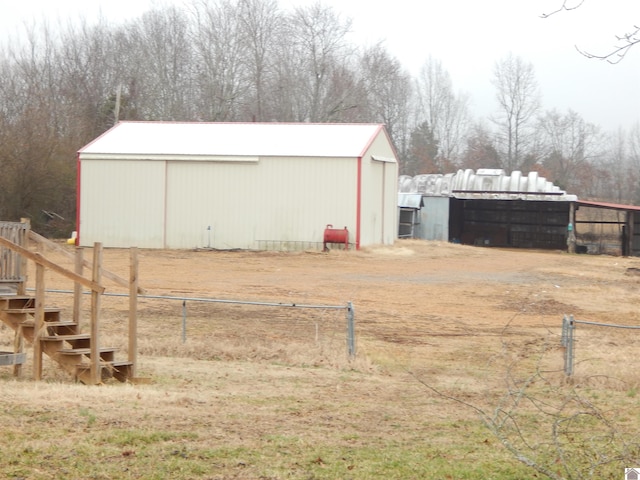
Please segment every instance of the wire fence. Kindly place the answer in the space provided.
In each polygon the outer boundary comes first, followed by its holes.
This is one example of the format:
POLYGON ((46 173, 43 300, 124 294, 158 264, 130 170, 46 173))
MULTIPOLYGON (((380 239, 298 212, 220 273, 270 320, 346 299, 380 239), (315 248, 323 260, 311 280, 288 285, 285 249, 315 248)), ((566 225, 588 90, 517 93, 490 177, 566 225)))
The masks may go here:
POLYGON ((576 327, 578 324, 601 327, 619 329, 640 330, 640 326, 634 326, 603 323, 580 320, 576 320, 573 315, 564 315, 562 322, 561 345, 564 349, 564 372, 567 377, 572 376, 574 373, 576 336, 576 327))
MULTIPOLYGON (((298 347, 298 350, 310 352, 312 346, 320 350, 337 354, 342 349, 350 359, 356 358, 356 340, 355 311, 352 301, 342 305, 273 302, 182 296, 139 294, 138 313, 141 320, 149 320, 147 328, 142 328, 139 335, 143 345, 155 342, 154 351, 161 351, 162 340, 170 335, 184 345, 199 342, 209 347, 224 345, 230 349, 241 344, 245 350, 280 350, 298 347), (179 321, 179 328, 171 325, 179 321)), ((129 294, 104 292, 103 297, 129 299, 129 294)), ((48 289, 47 294, 73 295, 71 290, 48 289)), ((122 302, 122 307, 110 306, 108 302, 103 302, 103 310, 125 308, 128 302, 122 302)))

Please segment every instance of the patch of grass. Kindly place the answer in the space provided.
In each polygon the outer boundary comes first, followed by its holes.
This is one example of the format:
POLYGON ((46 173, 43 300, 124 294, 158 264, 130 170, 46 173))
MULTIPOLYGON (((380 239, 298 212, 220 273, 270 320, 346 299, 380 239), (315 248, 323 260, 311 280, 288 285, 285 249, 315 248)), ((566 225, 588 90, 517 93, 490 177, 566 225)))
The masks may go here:
POLYGON ((277 451, 272 452, 263 448, 258 452, 243 452, 243 462, 237 463, 262 478, 331 479, 341 478, 360 479, 382 478, 387 479, 426 478, 486 479, 535 478, 527 469, 504 458, 489 460, 478 458, 458 456, 459 452, 455 450, 441 450, 429 448, 422 444, 417 444, 411 447, 401 443, 384 443, 372 446, 365 445, 359 446, 301 445, 297 440, 290 444, 280 443, 277 451), (264 455, 272 459, 268 467, 261 466, 264 455))
POLYGON ((427 431, 422 441, 409 444, 400 436, 395 442, 381 438, 363 438, 354 434, 337 439, 330 437, 321 442, 298 434, 273 433, 245 445, 227 446, 224 438, 217 442, 186 432, 173 432, 147 425, 142 429, 121 429, 116 426, 101 425, 101 433, 96 435, 96 429, 85 429, 75 432, 73 439, 65 435, 68 426, 64 420, 56 427, 51 424, 45 427, 49 433, 48 438, 61 440, 30 442, 28 432, 12 432, 18 441, 4 449, 0 477, 42 480, 51 478, 72 479, 132 478, 150 480, 170 478, 177 480, 200 478, 251 478, 324 479, 349 478, 354 480, 376 478, 395 479, 418 478, 484 478, 488 479, 533 478, 528 471, 491 444, 473 439, 474 444, 432 444, 427 431))
POLYGON ((162 431, 145 431, 126 429, 128 430, 115 430, 104 436, 102 440, 103 442, 123 447, 128 446, 146 445, 174 441, 182 439, 193 439, 197 435, 186 432, 177 433, 162 431))
POLYGON ((86 417, 87 423, 87 427, 90 427, 95 424, 96 419, 96 415, 86 408, 81 408, 79 411, 80 416, 85 417, 86 417))

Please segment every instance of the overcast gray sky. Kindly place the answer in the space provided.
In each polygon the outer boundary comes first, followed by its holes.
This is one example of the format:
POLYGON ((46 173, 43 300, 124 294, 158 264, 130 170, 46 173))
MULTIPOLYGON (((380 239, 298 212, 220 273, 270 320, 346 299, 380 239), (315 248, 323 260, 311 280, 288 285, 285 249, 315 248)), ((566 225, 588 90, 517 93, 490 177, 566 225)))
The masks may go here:
MULTIPOLYGON (((340 14, 353 20, 352 42, 359 45, 369 45, 382 40, 388 49, 412 74, 416 74, 429 56, 442 62, 443 67, 451 74, 455 89, 470 94, 473 114, 478 117, 486 117, 495 111, 494 90, 490 83, 495 62, 511 53, 533 63, 542 94, 544 109, 575 110, 587 121, 601 126, 605 129, 629 128, 640 121, 640 45, 617 65, 583 57, 575 49, 575 45, 594 53, 608 52, 616 43, 615 35, 630 31, 634 24, 640 24, 640 0, 586 0, 579 9, 543 19, 539 16, 558 7, 563 0, 321 0, 340 14)), ((0 0, 0 31, 6 37, 21 29, 26 20, 96 18, 98 12, 113 21, 135 18, 154 4, 183 3, 183 0, 0 0)), ((278 0, 283 9, 312 4, 317 0, 278 0)))

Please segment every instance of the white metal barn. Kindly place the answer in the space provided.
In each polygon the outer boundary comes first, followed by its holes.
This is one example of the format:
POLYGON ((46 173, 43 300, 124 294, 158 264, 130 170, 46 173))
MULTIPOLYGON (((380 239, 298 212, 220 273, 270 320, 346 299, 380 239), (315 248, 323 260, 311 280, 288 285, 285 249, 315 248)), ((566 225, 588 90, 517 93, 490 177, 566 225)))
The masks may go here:
POLYGON ((106 247, 125 247, 187 249, 191 248, 289 250, 322 246, 325 228, 348 229, 350 246, 360 247, 375 244, 392 244, 397 236, 397 159, 384 125, 375 124, 189 123, 156 122, 120 122, 78 152, 77 244, 87 246, 99 241, 106 247))

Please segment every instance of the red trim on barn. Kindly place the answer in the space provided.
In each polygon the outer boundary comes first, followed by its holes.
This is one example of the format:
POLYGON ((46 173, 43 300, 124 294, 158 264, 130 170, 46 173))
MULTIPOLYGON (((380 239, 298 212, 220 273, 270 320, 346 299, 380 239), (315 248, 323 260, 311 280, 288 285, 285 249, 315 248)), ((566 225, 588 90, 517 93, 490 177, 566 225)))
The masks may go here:
POLYGON ((78 151, 77 156, 77 168, 76 191, 76 235, 75 244, 76 246, 80 245, 79 241, 80 237, 80 212, 81 204, 80 200, 81 196, 81 169, 80 154, 78 151))
POLYGON ((576 203, 580 206, 599 208, 613 209, 617 210, 634 211, 640 211, 640 206, 627 205, 603 202, 591 201, 586 201, 580 200, 576 203))
POLYGON ((361 224, 361 213, 362 191, 362 158, 361 156, 357 158, 357 191, 356 220, 356 235, 355 244, 356 250, 360 250, 361 224))

